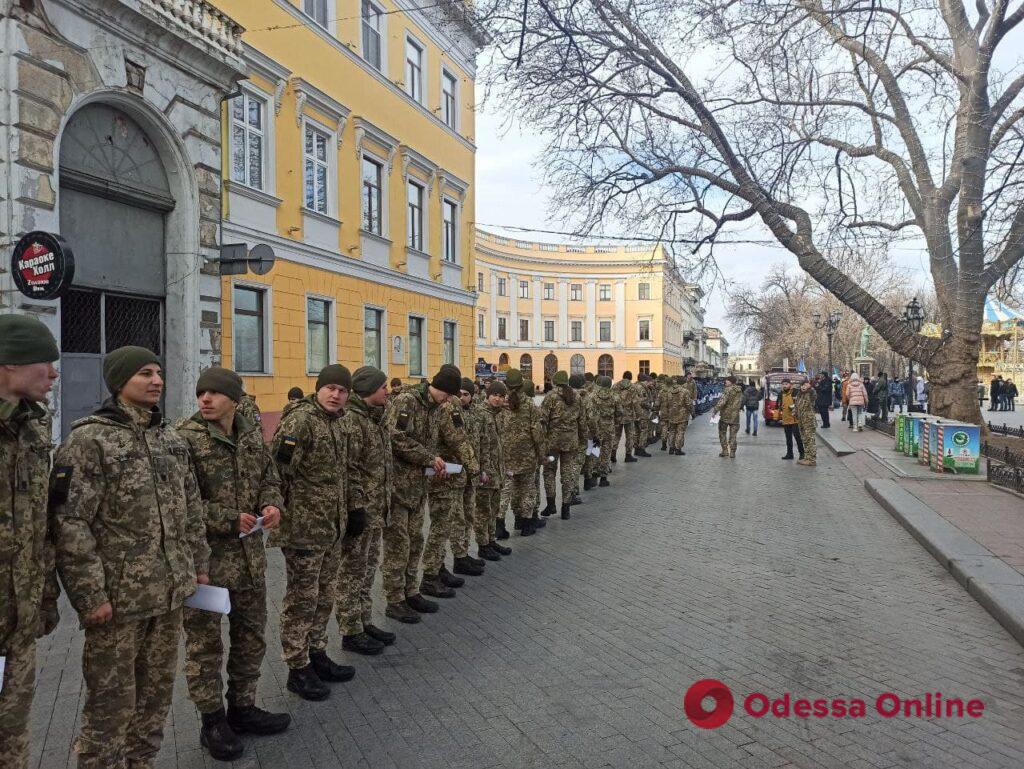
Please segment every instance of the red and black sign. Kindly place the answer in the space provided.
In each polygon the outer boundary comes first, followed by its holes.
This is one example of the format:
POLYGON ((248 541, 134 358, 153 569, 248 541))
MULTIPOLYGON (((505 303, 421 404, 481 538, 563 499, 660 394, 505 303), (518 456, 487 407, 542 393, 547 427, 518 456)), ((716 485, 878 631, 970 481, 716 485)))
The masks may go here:
POLYGON ((16 285, 19 291, 26 296, 34 299, 47 300, 61 297, 72 284, 75 268, 74 256, 68 244, 61 236, 41 231, 27 233, 18 241, 13 251, 11 270, 16 285))

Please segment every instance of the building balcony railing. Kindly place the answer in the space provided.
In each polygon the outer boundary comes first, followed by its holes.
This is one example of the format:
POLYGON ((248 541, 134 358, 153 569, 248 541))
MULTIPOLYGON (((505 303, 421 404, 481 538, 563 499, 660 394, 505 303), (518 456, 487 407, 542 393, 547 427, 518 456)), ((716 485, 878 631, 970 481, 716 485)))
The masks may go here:
POLYGON ((232 57, 239 57, 243 54, 242 35, 244 29, 230 17, 205 0, 143 0, 143 4, 151 7, 162 17, 171 22, 172 29, 190 36, 197 37, 205 43, 232 57))

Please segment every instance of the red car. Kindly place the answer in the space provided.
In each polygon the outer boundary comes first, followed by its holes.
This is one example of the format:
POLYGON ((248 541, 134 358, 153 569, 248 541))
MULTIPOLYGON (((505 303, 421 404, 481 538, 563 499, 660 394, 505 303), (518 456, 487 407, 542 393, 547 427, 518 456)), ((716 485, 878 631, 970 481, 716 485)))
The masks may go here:
POLYGON ((766 424, 778 423, 781 418, 778 401, 784 379, 789 379, 792 383, 794 391, 798 389, 804 381, 809 381, 805 373, 793 371, 787 372, 774 370, 763 377, 762 384, 764 391, 763 419, 766 424))

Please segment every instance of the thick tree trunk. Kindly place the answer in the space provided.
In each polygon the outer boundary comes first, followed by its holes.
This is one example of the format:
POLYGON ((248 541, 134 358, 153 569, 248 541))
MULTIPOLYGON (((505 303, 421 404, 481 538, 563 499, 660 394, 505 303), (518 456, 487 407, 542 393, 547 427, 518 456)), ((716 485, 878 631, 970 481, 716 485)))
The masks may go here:
POLYGON ((983 425, 977 394, 977 367, 980 350, 980 338, 973 343, 954 337, 934 355, 927 365, 929 388, 929 411, 933 414, 953 420, 983 425))

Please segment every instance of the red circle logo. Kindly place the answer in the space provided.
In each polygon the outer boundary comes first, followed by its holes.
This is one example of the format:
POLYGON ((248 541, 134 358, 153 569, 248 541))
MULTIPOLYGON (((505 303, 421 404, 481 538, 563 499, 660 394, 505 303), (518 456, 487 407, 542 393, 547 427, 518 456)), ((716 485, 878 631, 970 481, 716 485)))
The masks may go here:
POLYGON ((683 703, 686 716, 696 726, 705 729, 715 729, 726 723, 731 716, 734 708, 734 700, 730 689, 721 681, 714 679, 703 679, 694 683, 687 691, 684 697, 683 703), (713 708, 709 711, 704 709, 703 700, 708 697, 712 697, 715 703, 713 708))

